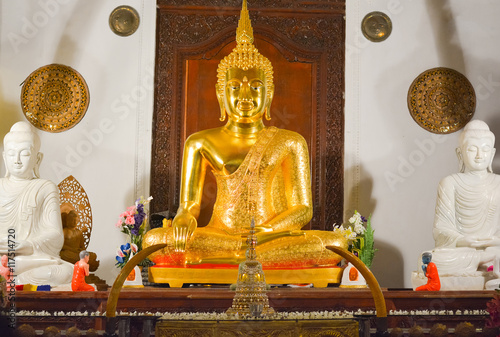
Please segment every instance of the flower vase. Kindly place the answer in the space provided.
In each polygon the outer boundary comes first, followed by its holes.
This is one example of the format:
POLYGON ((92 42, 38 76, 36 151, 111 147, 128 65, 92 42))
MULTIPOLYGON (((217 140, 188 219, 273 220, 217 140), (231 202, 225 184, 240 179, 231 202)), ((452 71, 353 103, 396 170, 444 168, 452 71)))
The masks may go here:
POLYGON ((367 288, 367 284, 365 279, 358 269, 349 262, 348 263, 347 265, 344 269, 342 276, 341 284, 340 287, 343 288, 367 288))
MULTIPOLYGON (((139 266, 135 266, 134 268, 129 274, 124 282, 123 287, 126 288, 141 288, 143 287, 142 278, 142 273, 141 268, 143 268, 139 266)), ((133 253, 132 252, 129 260, 133 257, 133 253)))

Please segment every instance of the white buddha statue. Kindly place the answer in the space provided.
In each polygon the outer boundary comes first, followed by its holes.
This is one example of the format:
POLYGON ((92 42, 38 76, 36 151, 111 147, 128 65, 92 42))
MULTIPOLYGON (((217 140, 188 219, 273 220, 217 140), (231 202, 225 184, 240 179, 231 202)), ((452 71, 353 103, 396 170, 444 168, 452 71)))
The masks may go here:
POLYGON ((73 266, 59 258, 59 253, 64 241, 63 229, 61 221, 59 194, 57 186, 50 181, 39 178, 38 169, 43 156, 39 151, 40 147, 40 139, 33 131, 30 125, 25 122, 19 122, 13 125, 9 133, 5 136, 3 157, 6 168, 6 177, 0 179, 0 255, 7 254, 15 249, 15 262, 14 273, 17 284, 49 285, 54 286, 70 283, 72 278, 73 266))
POLYGON ((466 125, 460 136, 459 145, 456 151, 460 164, 460 173, 453 174, 443 179, 439 184, 433 232, 435 243, 435 248, 432 253, 433 261, 436 265, 443 285, 442 290, 453 290, 481 288, 488 277, 485 271, 488 263, 493 262, 493 279, 486 283, 485 288, 498 288, 500 281, 500 176, 493 173, 491 167, 495 151, 494 145, 495 137, 485 122, 478 120, 473 120, 466 125))

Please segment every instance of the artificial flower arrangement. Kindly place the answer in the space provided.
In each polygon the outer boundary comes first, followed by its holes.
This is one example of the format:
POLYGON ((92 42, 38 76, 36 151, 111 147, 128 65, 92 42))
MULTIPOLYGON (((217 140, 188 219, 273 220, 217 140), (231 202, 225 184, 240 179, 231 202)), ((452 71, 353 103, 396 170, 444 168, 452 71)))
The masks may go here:
POLYGON ((349 219, 348 223, 334 228, 334 231, 340 231, 342 235, 347 238, 349 245, 349 251, 360 258, 363 263, 370 269, 376 250, 374 247, 374 239, 373 235, 374 231, 371 226, 371 215, 367 218, 363 217, 358 211, 355 211, 353 216, 349 219))
POLYGON ((133 206, 128 207, 126 211, 120 214, 118 222, 116 223, 116 227, 121 229, 121 232, 129 236, 130 242, 120 246, 120 247, 117 251, 116 262, 115 266, 122 268, 134 254, 142 249, 142 242, 143 236, 146 230, 147 218, 147 213, 145 206, 152 200, 152 196, 146 199, 142 197, 137 200, 133 206))
POLYGON ((117 249, 117 254, 116 259, 117 261, 115 265, 120 268, 123 268, 128 261, 131 257, 132 256, 137 253, 138 249, 137 245, 132 243, 127 243, 125 244, 120 246, 118 250, 117 249))

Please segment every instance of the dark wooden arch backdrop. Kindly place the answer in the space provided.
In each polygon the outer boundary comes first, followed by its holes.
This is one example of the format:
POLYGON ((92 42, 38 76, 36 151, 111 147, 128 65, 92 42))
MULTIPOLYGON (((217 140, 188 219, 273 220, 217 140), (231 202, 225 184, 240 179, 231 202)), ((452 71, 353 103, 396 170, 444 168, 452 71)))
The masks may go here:
MULTIPOLYGON (((255 44, 261 53, 270 59, 274 67, 276 91, 271 110, 272 120, 266 124, 297 131, 303 135, 309 146, 311 164, 314 213, 310 228, 331 230, 334 223, 342 224, 343 208, 343 170, 344 124, 343 106, 344 78, 345 0, 314 0, 310 1, 284 0, 247 0, 254 31, 255 44)), ((153 196, 152 212, 168 211, 175 212, 178 206, 182 150, 185 139, 192 133, 204 129, 224 125, 219 120, 219 110, 215 94, 216 70, 219 60, 231 52, 235 45, 235 33, 241 7, 241 0, 158 0, 157 20, 156 85, 153 130, 151 192, 153 196)), ((200 225, 207 224, 216 191, 214 179, 208 177, 205 186, 200 225)))

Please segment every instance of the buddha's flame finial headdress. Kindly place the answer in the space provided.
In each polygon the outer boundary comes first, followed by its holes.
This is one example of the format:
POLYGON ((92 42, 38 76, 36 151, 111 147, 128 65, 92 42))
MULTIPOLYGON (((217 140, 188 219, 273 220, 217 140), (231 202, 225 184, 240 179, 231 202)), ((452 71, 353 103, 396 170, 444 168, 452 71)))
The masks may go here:
POLYGON ((253 35, 253 30, 249 16, 249 13, 247 7, 247 1, 243 0, 242 8, 239 21, 238 23, 238 27, 236 31, 236 41, 238 45, 246 43, 248 44, 252 44, 254 40, 253 35))
MULTIPOLYGON (((256 47, 252 44, 254 40, 253 31, 247 7, 247 0, 243 0, 241 13, 236 32, 236 39, 237 45, 230 54, 225 57, 219 64, 217 72, 218 82, 218 90, 217 95, 223 97, 227 71, 231 68, 238 68, 243 70, 247 70, 253 68, 260 69, 264 71, 266 78, 266 85, 269 89, 273 87, 273 70, 271 62, 267 58, 260 54, 256 47)), ((272 98, 273 90, 267 90, 268 98, 272 98)), ((225 120, 225 112, 222 111, 221 120, 225 120)), ((265 118, 270 119, 268 110, 265 118)))

